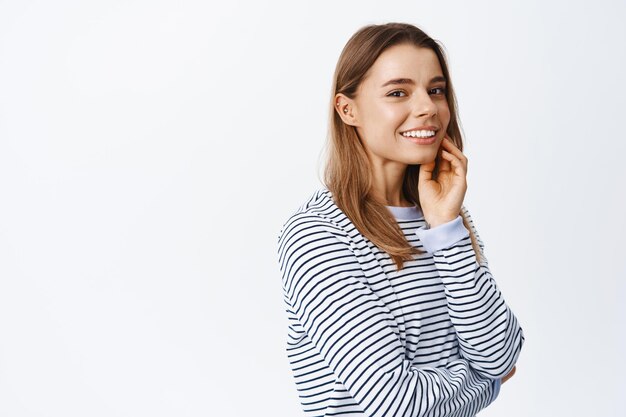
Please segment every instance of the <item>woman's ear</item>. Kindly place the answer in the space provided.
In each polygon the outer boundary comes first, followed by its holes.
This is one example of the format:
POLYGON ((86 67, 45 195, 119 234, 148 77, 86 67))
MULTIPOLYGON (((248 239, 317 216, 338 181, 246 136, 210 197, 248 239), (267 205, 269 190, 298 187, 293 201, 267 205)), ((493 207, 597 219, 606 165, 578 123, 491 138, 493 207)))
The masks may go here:
POLYGON ((339 93, 335 96, 335 110, 339 115, 342 120, 347 124, 352 126, 356 126, 357 122, 356 117, 355 104, 353 100, 343 94, 339 93))

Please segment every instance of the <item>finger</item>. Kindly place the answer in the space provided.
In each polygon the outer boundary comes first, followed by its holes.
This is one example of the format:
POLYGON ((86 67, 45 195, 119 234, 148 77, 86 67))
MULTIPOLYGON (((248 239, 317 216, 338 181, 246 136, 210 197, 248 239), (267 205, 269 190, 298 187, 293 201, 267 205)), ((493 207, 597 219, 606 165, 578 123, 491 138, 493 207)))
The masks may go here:
POLYGON ((462 161, 462 162, 467 160, 467 157, 465 155, 454 142, 450 139, 446 137, 444 141, 440 144, 444 145, 446 150, 454 155, 462 161))
POLYGON ((437 155, 435 156, 435 160, 436 160, 439 166, 439 172, 444 171, 449 171, 451 167, 449 162, 445 160, 446 159, 441 156, 441 154, 443 151, 443 146, 439 146, 439 148, 437 148, 437 155))
POLYGON ((432 162, 421 164, 419 169, 418 180, 419 183, 425 182, 431 180, 432 180, 432 174, 435 167, 435 161, 430 161, 432 162))
POLYGON ((444 152, 447 152, 442 148, 444 147, 440 147, 437 154, 437 158, 439 159, 439 170, 440 172, 445 171, 449 171, 453 168, 452 167, 449 161, 444 156, 444 152))
POLYGON ((455 174, 461 176, 463 176, 465 172, 465 167, 462 161, 457 158, 456 156, 451 153, 444 150, 443 152, 442 150, 442 157, 443 157, 452 165, 452 169, 449 170, 454 170, 455 174))
POLYGON ((456 145, 453 141, 446 136, 442 142, 442 145, 444 145, 447 151, 453 154, 467 167, 467 158, 463 153, 456 145))
POLYGON ((450 171, 454 171, 456 175, 460 175, 463 171, 463 167, 462 163, 456 156, 449 152, 444 150, 443 152, 442 150, 442 157, 445 158, 449 165, 451 165, 450 171))

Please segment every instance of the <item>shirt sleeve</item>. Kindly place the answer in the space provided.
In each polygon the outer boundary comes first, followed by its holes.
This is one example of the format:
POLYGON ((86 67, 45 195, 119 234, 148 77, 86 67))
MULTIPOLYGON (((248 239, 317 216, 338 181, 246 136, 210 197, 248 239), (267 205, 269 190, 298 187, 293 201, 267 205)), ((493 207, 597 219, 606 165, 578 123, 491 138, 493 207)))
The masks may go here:
POLYGON ((471 415, 486 407, 493 397, 493 381, 476 373, 465 358, 454 360, 444 367, 416 367, 407 359, 394 316, 384 302, 376 295, 368 284, 363 272, 368 266, 362 265, 351 248, 349 239, 343 230, 324 220, 317 220, 311 214, 288 222, 279 235, 278 252, 285 299, 300 324, 333 373, 369 417, 397 416, 416 417, 431 415, 433 408, 445 409, 448 415, 464 415, 465 410, 473 410, 471 415))
POLYGON ((502 380, 503 379, 498 378, 494 380, 493 379, 493 384, 494 384, 492 397, 490 403, 494 402, 495 400, 498 396, 500 391, 502 380))
POLYGON ((427 252, 432 253, 439 251, 441 249, 449 247, 463 238, 469 235, 469 231, 465 228, 460 215, 451 221, 439 225, 433 228, 427 225, 417 230, 416 234, 419 238, 424 248, 427 252))
POLYGON ((490 270, 484 252, 484 245, 478 233, 468 210, 464 205, 462 210, 476 238, 483 260, 477 259, 471 241, 469 231, 464 225, 460 215, 450 222, 431 228, 420 228, 416 232, 426 250, 431 253, 444 285, 450 317, 458 337, 461 354, 477 372, 489 378, 500 379, 507 375, 515 365, 525 340, 523 331, 515 315, 506 303, 490 270))

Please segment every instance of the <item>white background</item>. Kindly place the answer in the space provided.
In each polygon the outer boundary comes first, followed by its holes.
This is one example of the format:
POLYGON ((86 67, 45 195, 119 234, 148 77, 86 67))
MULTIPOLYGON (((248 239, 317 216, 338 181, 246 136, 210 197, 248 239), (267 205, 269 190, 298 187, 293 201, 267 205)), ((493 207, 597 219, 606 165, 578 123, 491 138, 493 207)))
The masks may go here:
POLYGON ((520 1, 516 2, 386 1, 297 2, 109 1, 0 1, 0 416, 297 416, 302 414, 285 352, 287 326, 276 255, 276 238, 284 219, 319 187, 332 73, 340 52, 350 36, 364 24, 398 21, 416 24, 445 46, 458 99, 469 165, 466 203, 484 240, 493 275, 524 329, 526 340, 514 377, 503 385, 498 399, 480 416, 619 416, 618 401, 626 390, 625 341, 625 142, 626 74, 624 4, 616 1, 520 1))

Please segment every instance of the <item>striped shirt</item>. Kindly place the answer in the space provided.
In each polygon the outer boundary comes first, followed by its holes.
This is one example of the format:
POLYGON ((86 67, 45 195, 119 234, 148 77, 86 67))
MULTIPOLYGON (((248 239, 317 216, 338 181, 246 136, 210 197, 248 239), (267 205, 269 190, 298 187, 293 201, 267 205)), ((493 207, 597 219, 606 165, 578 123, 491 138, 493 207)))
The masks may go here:
MULTIPOLYGON (((328 416, 343 415, 376 417, 473 416, 497 398, 502 378, 511 371, 517 360, 524 342, 524 335, 516 317, 506 303, 489 269, 486 258, 479 262, 475 255, 469 234, 460 217, 430 229, 418 207, 388 207, 410 244, 427 251, 404 263, 404 270, 397 271, 392 259, 361 234, 347 217, 335 204, 328 189, 323 187, 314 192, 284 223, 278 235, 278 260, 288 321, 286 353, 293 373, 300 402, 306 416, 328 416)), ((466 207, 462 207, 483 253, 484 247, 466 207)))

